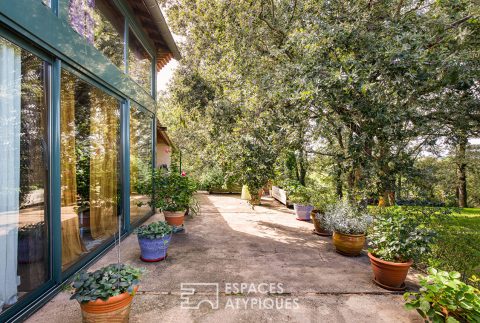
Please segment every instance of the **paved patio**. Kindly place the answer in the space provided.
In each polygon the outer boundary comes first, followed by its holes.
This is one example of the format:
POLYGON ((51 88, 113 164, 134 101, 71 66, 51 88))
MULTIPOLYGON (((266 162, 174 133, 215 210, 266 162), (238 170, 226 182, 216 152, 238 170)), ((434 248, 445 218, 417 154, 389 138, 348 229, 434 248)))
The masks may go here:
MULTIPOLYGON (((143 263, 138 259, 139 251, 135 235, 128 237, 122 244, 122 261, 146 268, 148 272, 144 276, 138 293, 134 299, 130 322, 324 322, 421 322, 416 313, 404 310, 402 296, 382 289, 373 284, 367 255, 354 258, 345 257, 335 253, 330 238, 320 237, 312 234, 313 224, 296 221, 293 211, 268 198, 264 198, 263 205, 253 209, 236 195, 200 195, 201 215, 186 220, 186 232, 174 236, 166 261, 154 264, 143 263), (218 309, 212 309, 209 304, 203 303, 199 309, 182 309, 181 283, 219 283, 218 309), (249 289, 242 292, 227 289, 237 283, 246 283, 249 289), (272 284, 273 292, 284 292, 279 295, 265 294, 265 283, 272 284)), ((69 299, 71 291, 61 293, 30 318, 27 322, 81 322, 80 305, 69 299)), ((190 300, 190 304, 206 299, 215 304, 216 298, 215 285, 198 287, 197 292, 190 300)), ((93 269, 116 261, 116 251, 112 250, 94 265, 93 269)), ((408 278, 407 287, 414 288, 412 277, 408 278)), ((160 219, 162 215, 157 215, 149 221, 160 219)))

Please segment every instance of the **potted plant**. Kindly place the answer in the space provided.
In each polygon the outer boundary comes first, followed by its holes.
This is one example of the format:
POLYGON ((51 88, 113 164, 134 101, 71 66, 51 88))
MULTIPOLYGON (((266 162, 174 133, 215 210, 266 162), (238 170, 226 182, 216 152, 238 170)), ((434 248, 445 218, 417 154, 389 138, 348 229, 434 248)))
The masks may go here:
POLYGON ((77 275, 73 283, 75 291, 71 298, 77 300, 80 304, 83 318, 83 322, 128 322, 132 300, 138 288, 140 278, 144 269, 140 269, 124 264, 112 264, 92 272, 82 272, 77 275))
POLYGON ((337 252, 346 256, 359 256, 365 243, 365 237, 368 225, 371 221, 370 215, 363 209, 346 201, 340 201, 327 208, 325 215, 325 219, 326 229, 333 232, 333 244, 337 252))
POLYGON ((310 221, 310 214, 314 207, 310 204, 311 195, 311 191, 306 187, 302 185, 299 185, 291 189, 293 190, 289 191, 289 200, 293 203, 296 216, 297 220, 304 221, 310 221))
POLYGON ((311 216, 314 227, 313 233, 322 236, 331 236, 332 232, 326 229, 326 211, 329 204, 330 199, 323 194, 322 195, 318 194, 313 194, 311 200, 314 208, 311 212, 311 216))
POLYGON ((403 290, 406 277, 411 266, 414 260, 429 252, 436 233, 425 224, 426 218, 423 213, 419 215, 406 209, 399 207, 393 207, 381 211, 374 219, 373 224, 369 233, 369 256, 374 275, 374 282, 384 288, 392 290, 403 290))
MULTIPOLYGON (((454 272, 439 271, 431 267, 428 271, 429 275, 421 278, 419 282, 421 286, 419 292, 408 292, 403 295, 406 302, 405 307, 408 309, 415 309, 422 317, 427 322, 480 322, 480 290, 459 280, 460 273, 454 272)), ((473 283, 478 283, 479 278, 473 277, 471 279, 473 283)))
POLYGON ((154 174, 153 179, 153 193, 154 198, 152 200, 153 205, 164 213, 166 221, 171 225, 176 226, 181 226, 184 222, 184 217, 188 208, 191 204, 196 187, 194 183, 187 177, 185 173, 181 173, 176 170, 168 171, 161 169, 157 169, 154 174))
POLYGON ((141 253, 140 259, 145 262, 157 262, 166 258, 167 254, 167 250, 170 243, 173 229, 166 221, 159 221, 158 222, 154 222, 147 225, 143 225, 135 229, 135 234, 137 234, 139 245, 140 245, 141 253))

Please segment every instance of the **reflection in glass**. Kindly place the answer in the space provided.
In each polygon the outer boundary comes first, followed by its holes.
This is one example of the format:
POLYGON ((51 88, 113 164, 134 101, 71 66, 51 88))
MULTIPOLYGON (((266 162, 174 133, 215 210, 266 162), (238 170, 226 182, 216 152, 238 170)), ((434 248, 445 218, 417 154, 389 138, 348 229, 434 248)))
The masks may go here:
POLYGON ((118 67, 123 70, 124 66, 124 41, 123 37, 124 29, 124 18, 112 1, 104 0, 69 0, 69 19, 71 27, 78 33, 86 38, 89 43, 92 44, 108 58, 118 67))
POLYGON ((119 101, 93 86, 86 83, 62 69, 61 106, 61 174, 62 263, 64 270, 85 254, 95 249, 107 239, 111 238, 117 231, 117 224, 119 193, 118 177, 119 173, 119 128, 120 114, 119 101))
POLYGON ((48 280, 49 276, 48 219, 46 210, 48 198, 47 166, 48 162, 47 137, 48 87, 49 65, 39 58, 0 37, 0 312, 23 296, 32 291, 48 280))
POLYGON ((130 111, 130 222, 132 223, 151 213, 152 209, 148 203, 151 201, 150 190, 152 178, 152 116, 143 111, 137 105, 132 104, 130 111))
POLYGON ((152 58, 146 50, 133 32, 129 28, 129 33, 128 68, 129 75, 139 84, 146 89, 148 93, 151 93, 152 73, 152 58))

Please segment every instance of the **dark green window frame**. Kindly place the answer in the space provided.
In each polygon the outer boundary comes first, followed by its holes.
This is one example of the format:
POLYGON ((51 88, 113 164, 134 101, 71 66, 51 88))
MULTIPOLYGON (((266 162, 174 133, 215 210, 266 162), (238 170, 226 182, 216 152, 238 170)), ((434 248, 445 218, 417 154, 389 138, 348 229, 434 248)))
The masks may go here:
MULTIPOLYGON (((120 211, 123 216, 122 238, 131 233, 135 227, 152 214, 146 216, 138 222, 130 225, 129 216, 129 128, 130 102, 133 101, 152 117, 152 170, 155 166, 156 154, 155 150, 157 121, 155 112, 156 80, 155 55, 152 55, 152 92, 147 99, 139 91, 133 93, 125 90, 135 81, 127 80, 124 88, 118 85, 119 78, 108 74, 99 76, 86 68, 73 57, 66 56, 61 48, 57 48, 51 38, 45 40, 45 32, 63 32, 66 27, 61 27, 57 17, 62 15, 62 11, 67 0, 51 0, 51 8, 46 7, 40 1, 19 0, 12 2, 0 2, 0 36, 43 59, 50 64, 50 103, 48 115, 49 196, 47 213, 50 218, 50 256, 51 275, 49 280, 36 290, 27 295, 11 307, 0 314, 0 321, 11 322, 29 315, 43 305, 63 288, 74 273, 88 266, 109 251, 114 245, 113 239, 104 243, 103 247, 87 256, 63 273, 61 269, 61 253, 60 174, 60 76, 62 67, 83 80, 120 100, 120 122, 121 196, 120 211), (37 14, 38 18, 25 17, 24 8, 30 8, 37 14), (50 24, 56 25, 42 32, 41 28, 50 24), (47 16, 49 11, 53 12, 51 16, 47 16), (34 26, 42 20, 39 26, 34 26)), ((128 27, 132 28, 150 54, 154 52, 146 37, 137 25, 134 18, 121 2, 113 0, 125 15, 126 21, 125 27, 128 35, 128 27)), ((94 57, 95 62, 106 63, 102 53, 103 58, 94 57)), ((118 73, 123 73, 116 68, 118 73)), ((127 42, 124 48, 128 48, 127 42)))

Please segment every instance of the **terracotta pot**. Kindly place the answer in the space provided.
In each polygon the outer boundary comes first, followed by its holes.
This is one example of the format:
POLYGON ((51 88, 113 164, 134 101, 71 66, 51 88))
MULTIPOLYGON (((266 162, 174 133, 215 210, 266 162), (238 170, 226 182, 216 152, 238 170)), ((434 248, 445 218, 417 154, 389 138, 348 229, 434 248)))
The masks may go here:
POLYGON ((251 195, 250 200, 250 204, 253 205, 260 205, 261 203, 261 198, 263 195, 263 191, 261 188, 258 193, 258 195, 251 195))
POLYGON ((413 263, 413 260, 409 260, 408 262, 401 263, 397 263, 383 260, 376 257, 370 253, 367 254, 370 260, 376 283, 383 287, 387 289, 401 289, 404 282, 408 273, 409 269, 413 263))
POLYGON ((315 233, 322 236, 331 236, 332 234, 333 233, 323 228, 321 223, 320 222, 316 217, 316 215, 320 212, 317 210, 312 210, 310 214, 315 229, 314 232, 315 233))
MULTIPOLYGON (((129 317, 131 305, 134 296, 126 292, 119 295, 111 297, 105 301, 100 299, 80 304, 82 312, 82 321, 85 323, 92 323, 129 322, 129 317)), ((134 294, 138 291, 138 285, 134 289, 134 294)))
POLYGON ((345 234, 337 232, 333 232, 333 243, 336 250, 339 253, 346 256, 358 256, 361 252, 365 243, 365 234, 345 234))
POLYGON ((166 219, 167 223, 173 226, 180 226, 184 223, 184 219, 186 211, 184 210, 182 211, 164 211, 165 221, 166 219))

